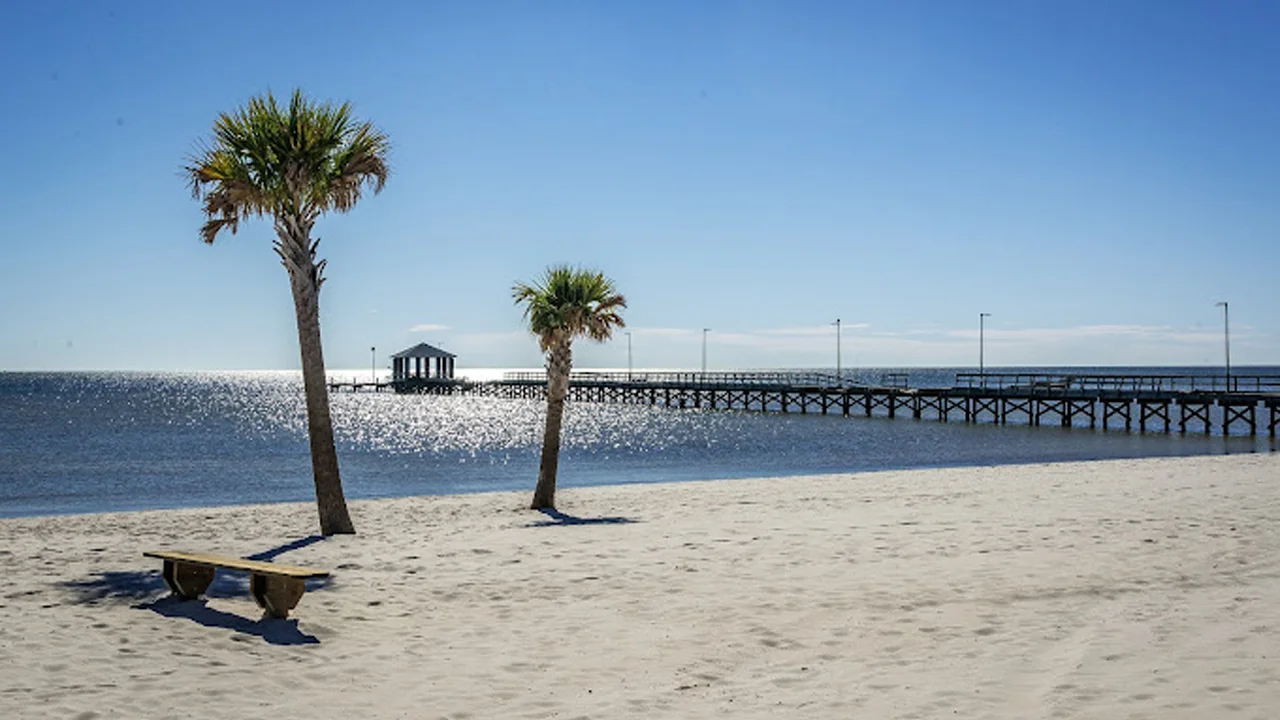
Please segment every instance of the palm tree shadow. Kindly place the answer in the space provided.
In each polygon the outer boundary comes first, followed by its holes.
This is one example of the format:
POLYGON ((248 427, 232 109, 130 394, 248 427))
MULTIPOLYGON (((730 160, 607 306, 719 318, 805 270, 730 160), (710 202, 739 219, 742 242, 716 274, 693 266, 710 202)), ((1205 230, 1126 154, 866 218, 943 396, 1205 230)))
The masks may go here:
POLYGON ((256 620, 208 607, 205 600, 185 600, 172 596, 166 596, 155 600, 134 605, 135 609, 149 610, 166 617, 186 618, 206 627, 227 629, 247 635, 257 636, 273 645, 294 645, 319 644, 320 640, 314 636, 301 631, 298 627, 296 619, 276 619, 265 617, 256 620))
POLYGON ((591 518, 585 518, 569 515, 554 508, 544 508, 537 510, 550 519, 529 523, 526 527, 554 527, 561 526, 594 525, 629 524, 638 522, 630 518, 618 516, 591 518))
POLYGON ((311 536, 290 542, 283 545, 250 555, 245 556, 245 560, 270 561, 282 554, 294 550, 300 549, 322 541, 326 539, 323 535, 312 535, 311 536))

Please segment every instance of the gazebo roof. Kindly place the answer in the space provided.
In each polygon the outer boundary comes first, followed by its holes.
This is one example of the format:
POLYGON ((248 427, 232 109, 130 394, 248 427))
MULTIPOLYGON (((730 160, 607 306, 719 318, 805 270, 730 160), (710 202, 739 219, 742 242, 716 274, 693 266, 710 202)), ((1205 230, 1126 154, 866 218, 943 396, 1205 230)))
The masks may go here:
POLYGON ((440 357, 455 358, 455 355, 444 350, 425 343, 419 343, 419 344, 395 354, 391 357, 398 359, 405 358, 436 358, 440 357))

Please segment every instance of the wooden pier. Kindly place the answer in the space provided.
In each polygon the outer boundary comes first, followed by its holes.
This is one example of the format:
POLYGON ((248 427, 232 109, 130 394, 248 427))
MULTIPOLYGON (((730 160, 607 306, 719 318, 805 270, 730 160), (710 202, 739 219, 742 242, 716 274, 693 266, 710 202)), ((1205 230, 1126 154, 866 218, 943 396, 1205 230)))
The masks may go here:
MULTIPOLYGON (((1264 430, 1274 438, 1280 424, 1280 376, 1270 375, 1134 375, 999 373, 958 373, 951 387, 910 387, 908 373, 895 373, 874 385, 849 383, 827 372, 740 372, 608 373, 576 372, 571 375, 570 401, 636 404, 667 407, 896 417, 977 423, 1076 426, 1095 428, 1166 432, 1211 432, 1216 418, 1224 436, 1239 430, 1253 436, 1264 430)), ((544 398, 546 379, 543 373, 507 373, 502 380, 483 382, 435 378, 379 384, 399 392, 535 399, 544 398)), ((360 390, 372 384, 334 383, 333 388, 360 390)))
POLYGON ((364 382, 357 380, 346 381, 332 380, 328 384, 330 391, 374 392, 391 391, 396 391, 395 383, 389 381, 374 381, 364 382))

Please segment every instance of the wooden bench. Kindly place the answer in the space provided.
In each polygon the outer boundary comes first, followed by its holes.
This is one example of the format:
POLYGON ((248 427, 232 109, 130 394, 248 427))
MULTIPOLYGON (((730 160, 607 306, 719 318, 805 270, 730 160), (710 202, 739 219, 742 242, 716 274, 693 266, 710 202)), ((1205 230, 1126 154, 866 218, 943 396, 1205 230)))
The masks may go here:
POLYGON ((164 560, 163 578, 174 595, 184 599, 196 599, 204 593, 212 582, 217 568, 248 572, 250 576, 250 590, 256 602, 271 617, 285 619, 305 593, 305 579, 329 577, 329 572, 309 568, 203 553, 193 553, 170 551, 146 551, 143 555, 164 560))

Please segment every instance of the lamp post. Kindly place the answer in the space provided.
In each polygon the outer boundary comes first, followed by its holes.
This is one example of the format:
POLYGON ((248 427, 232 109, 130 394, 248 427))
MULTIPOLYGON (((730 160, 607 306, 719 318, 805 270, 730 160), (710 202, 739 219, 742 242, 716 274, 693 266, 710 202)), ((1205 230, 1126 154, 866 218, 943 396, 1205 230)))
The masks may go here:
POLYGON ((984 355, 985 335, 985 318, 990 316, 990 313, 980 312, 980 345, 979 366, 982 386, 985 387, 985 359, 984 355))
POLYGON ((836 329, 837 342, 836 365, 836 375, 838 383, 843 384, 841 368, 841 321, 838 317, 834 324, 836 329))
POLYGON ((371 375, 372 381, 376 386, 376 347, 371 346, 371 375))
POLYGON ((701 371, 705 376, 707 365, 707 335, 711 328, 702 328, 702 350, 701 371))
POLYGON ((625 334, 627 338, 627 352, 628 366, 627 364, 628 372, 628 382, 632 379, 632 331, 626 331, 625 334))
POLYGON ((1216 302, 1215 306, 1220 306, 1223 308, 1224 320, 1224 338, 1226 391, 1230 392, 1231 388, 1230 339, 1229 334, 1229 305, 1227 301, 1216 302))

